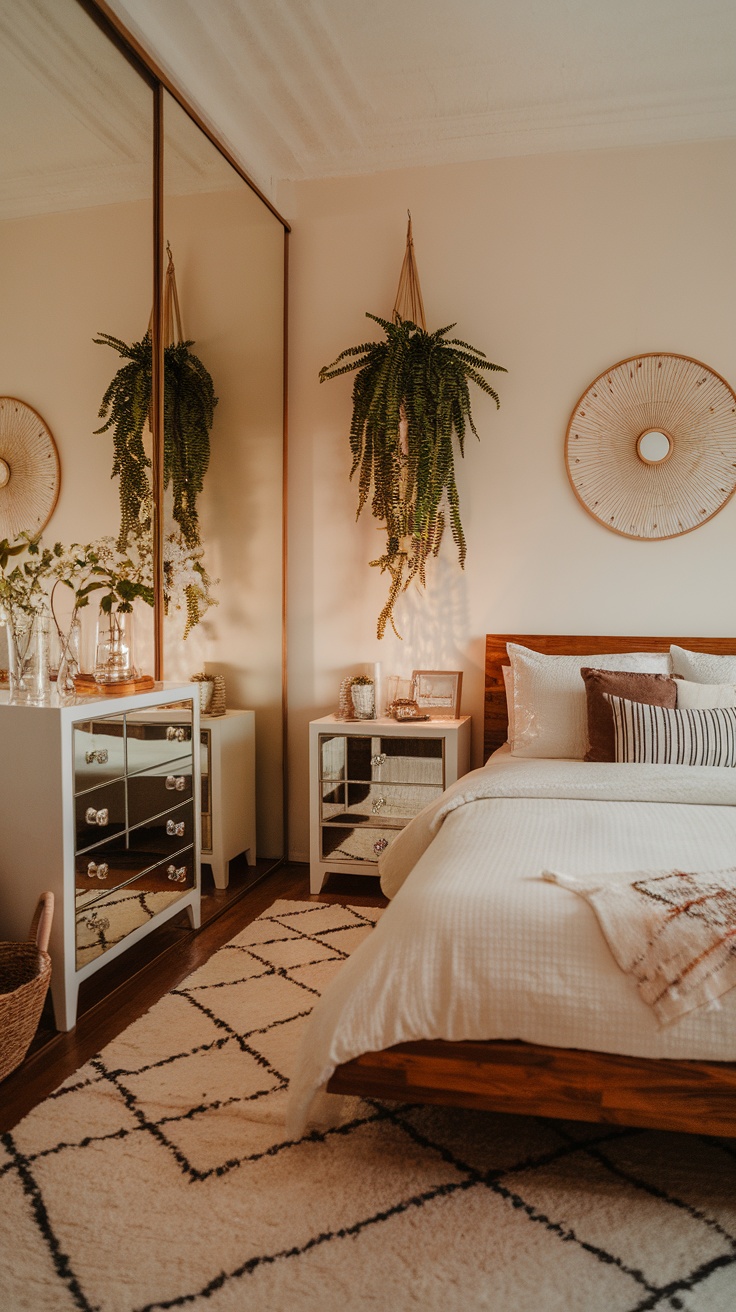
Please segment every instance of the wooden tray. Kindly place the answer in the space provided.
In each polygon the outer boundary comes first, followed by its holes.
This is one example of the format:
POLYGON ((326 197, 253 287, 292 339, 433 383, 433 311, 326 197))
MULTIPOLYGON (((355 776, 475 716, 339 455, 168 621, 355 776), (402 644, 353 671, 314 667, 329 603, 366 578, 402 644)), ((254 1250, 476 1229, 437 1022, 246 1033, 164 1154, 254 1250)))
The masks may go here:
POLYGON ((153 677, 149 675, 142 675, 135 679, 111 684, 103 684, 97 683, 92 675, 83 674, 75 677, 75 688, 78 694, 82 695, 107 696, 123 696, 151 690, 156 686, 153 677))

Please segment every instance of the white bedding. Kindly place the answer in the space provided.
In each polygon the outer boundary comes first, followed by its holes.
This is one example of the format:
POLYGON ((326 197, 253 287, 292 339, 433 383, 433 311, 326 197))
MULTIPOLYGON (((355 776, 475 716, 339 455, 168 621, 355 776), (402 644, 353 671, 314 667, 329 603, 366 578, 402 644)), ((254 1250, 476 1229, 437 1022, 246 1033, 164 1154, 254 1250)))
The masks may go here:
POLYGON ((736 1060, 736 988, 721 999, 720 1009, 698 1009, 663 1029, 629 977, 615 963, 590 906, 571 892, 540 880, 546 867, 577 875, 669 868, 704 870, 733 866, 736 860, 736 771, 724 768, 603 764, 515 758, 501 748, 484 768, 464 777, 398 835, 381 862, 382 884, 393 901, 370 936, 350 958, 313 1013, 292 1087, 290 1125, 294 1133, 325 1107, 313 1101, 337 1066, 364 1052, 419 1038, 507 1039, 652 1057, 736 1060))

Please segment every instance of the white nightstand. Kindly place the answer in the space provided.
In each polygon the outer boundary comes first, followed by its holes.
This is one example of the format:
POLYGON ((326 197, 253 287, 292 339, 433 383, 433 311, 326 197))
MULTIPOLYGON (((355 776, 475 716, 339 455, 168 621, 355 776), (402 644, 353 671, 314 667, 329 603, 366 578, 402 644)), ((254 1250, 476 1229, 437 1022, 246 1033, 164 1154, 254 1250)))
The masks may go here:
POLYGON ((379 856, 406 823, 469 769, 471 717, 403 723, 390 718, 347 722, 332 715, 310 722, 310 893, 319 893, 328 872, 344 872, 375 875, 379 856))
MULTIPOLYGON (((248 865, 256 864, 255 771, 255 714, 253 710, 233 709, 220 716, 200 715, 201 804, 201 862, 211 866, 215 888, 224 889, 229 885, 229 861, 245 851, 248 865)), ((169 720, 177 721, 169 713, 169 720)))
POLYGON ((223 716, 201 716, 200 728, 202 777, 202 862, 211 866, 215 888, 224 889, 229 883, 229 861, 245 851, 248 865, 256 864, 255 771, 255 714, 253 710, 227 710, 223 716))

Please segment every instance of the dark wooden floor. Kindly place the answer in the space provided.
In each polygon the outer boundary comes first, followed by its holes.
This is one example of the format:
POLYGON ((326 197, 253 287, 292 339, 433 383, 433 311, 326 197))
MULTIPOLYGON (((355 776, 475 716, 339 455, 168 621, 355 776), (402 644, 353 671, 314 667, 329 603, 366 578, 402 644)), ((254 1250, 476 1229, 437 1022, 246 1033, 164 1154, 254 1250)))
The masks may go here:
POLYGON ((93 975, 80 990, 78 1023, 72 1032, 56 1032, 48 1003, 33 1044, 23 1064, 0 1085, 0 1133, 8 1130, 84 1063, 278 899, 386 906, 376 877, 331 875, 321 893, 310 898, 308 866, 285 864, 251 885, 260 870, 233 863, 229 889, 221 893, 214 889, 205 866, 202 905, 203 927, 197 932, 190 931, 185 913, 175 918, 93 975))

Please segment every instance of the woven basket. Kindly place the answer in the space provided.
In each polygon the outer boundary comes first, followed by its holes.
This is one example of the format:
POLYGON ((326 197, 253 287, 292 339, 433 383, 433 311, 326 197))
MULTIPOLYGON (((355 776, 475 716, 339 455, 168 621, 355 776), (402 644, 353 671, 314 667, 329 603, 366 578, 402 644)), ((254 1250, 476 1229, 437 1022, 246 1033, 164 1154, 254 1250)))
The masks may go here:
POLYGON ((10 1074, 23 1060, 35 1034, 43 1007, 51 975, 51 962, 47 949, 53 915, 54 895, 50 892, 42 895, 31 925, 28 941, 24 943, 0 942, 0 1081, 10 1074))

